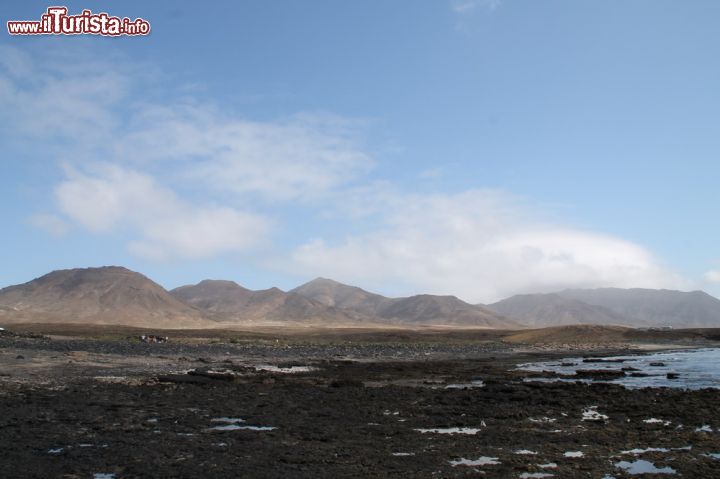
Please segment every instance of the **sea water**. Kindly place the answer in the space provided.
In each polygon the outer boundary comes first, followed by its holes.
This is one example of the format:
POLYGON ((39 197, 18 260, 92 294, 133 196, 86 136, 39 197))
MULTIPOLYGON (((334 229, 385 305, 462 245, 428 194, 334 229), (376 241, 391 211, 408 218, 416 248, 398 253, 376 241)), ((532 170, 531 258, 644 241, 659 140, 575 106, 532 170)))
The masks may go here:
POLYGON ((629 388, 662 387, 689 389, 720 388, 720 348, 699 349, 653 353, 645 355, 634 355, 593 358, 576 357, 550 361, 522 364, 517 368, 527 371, 546 371, 553 372, 561 376, 560 378, 527 378, 531 381, 577 381, 619 384, 629 388), (636 369, 626 371, 626 376, 612 379, 582 379, 573 377, 578 370, 621 370, 623 367, 636 369), (592 359, 592 362, 584 362, 584 359, 592 359), (676 378, 668 378, 668 372, 672 377, 676 375, 676 378))

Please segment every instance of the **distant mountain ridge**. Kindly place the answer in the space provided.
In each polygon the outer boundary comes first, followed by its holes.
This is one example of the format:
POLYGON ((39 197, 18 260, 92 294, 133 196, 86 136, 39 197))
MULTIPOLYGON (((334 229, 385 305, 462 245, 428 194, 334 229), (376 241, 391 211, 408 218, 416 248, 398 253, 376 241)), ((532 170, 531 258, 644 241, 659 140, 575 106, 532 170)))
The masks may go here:
POLYGON ((298 321, 302 322, 317 321, 331 324, 370 321, 371 318, 365 318, 334 307, 330 307, 292 292, 284 292, 277 288, 255 291, 243 287, 231 281, 217 280, 204 280, 197 284, 180 287, 169 291, 174 297, 201 310, 216 314, 216 319, 224 321, 262 322, 266 321, 277 322, 298 321))
POLYGON ((209 280, 168 291, 143 275, 119 266, 54 271, 24 284, 0 288, 0 323, 41 322, 102 324, 165 328, 210 328, 268 324, 328 327, 379 326, 416 327, 439 326, 505 329, 536 328, 570 325, 612 325, 636 327, 656 327, 695 328, 720 327, 720 300, 702 291, 686 292, 666 290, 604 288, 598 289, 569 289, 555 293, 517 295, 489 305, 472 305, 456 297, 424 294, 400 298, 390 298, 326 278, 318 278, 287 292, 275 288, 253 291, 231 281, 209 280))
POLYGON ((324 278, 317 278, 290 291, 327 305, 356 312, 365 316, 374 316, 389 322, 399 324, 416 324, 421 325, 434 324, 511 329, 521 327, 518 322, 500 315, 481 306, 472 305, 453 296, 419 295, 403 298, 389 298, 331 280, 324 278))
POLYGON ((720 327, 720 300, 702 291, 685 292, 672 290, 659 290, 635 288, 631 289, 609 288, 597 289, 569 289, 557 293, 562 297, 581 301, 591 305, 602 306, 618 314, 634 320, 636 324, 659 327, 663 326, 684 327, 688 328, 697 327, 720 327))
POLYGON ((597 289, 570 289, 554 293, 521 295, 517 295, 486 306, 492 310, 533 327, 542 327, 578 324, 616 325, 635 327, 654 327, 697 328, 720 327, 720 300, 702 291, 685 292, 670 290, 601 288, 597 289))
POLYGON ((516 295, 485 307, 505 316, 515 319, 530 327, 537 328, 556 326, 589 324, 604 325, 624 325, 628 326, 639 322, 599 305, 593 305, 571 298, 567 298, 555 293, 548 294, 532 294, 516 295))

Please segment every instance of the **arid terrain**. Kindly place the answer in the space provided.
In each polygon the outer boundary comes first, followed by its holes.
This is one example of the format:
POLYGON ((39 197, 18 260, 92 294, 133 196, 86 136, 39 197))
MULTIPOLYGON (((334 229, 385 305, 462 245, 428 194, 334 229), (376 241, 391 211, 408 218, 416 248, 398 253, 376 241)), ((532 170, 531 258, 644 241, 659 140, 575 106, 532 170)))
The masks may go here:
POLYGON ((317 278, 286 292, 276 287, 259 290, 251 290, 229 280, 209 280, 168 290, 140 273, 118 266, 56 270, 27 282, 0 289, 0 324, 45 323, 143 327, 171 329, 256 329, 270 326, 330 329, 334 328, 413 329, 432 327, 451 327, 459 329, 497 329, 501 330, 579 325, 601 325, 659 329, 716 328, 720 326, 720 300, 702 291, 687 292, 666 290, 609 288, 561 291, 556 293, 516 295, 489 305, 471 304, 451 295, 419 294, 407 297, 388 297, 325 278, 317 278))
POLYGON ((720 196, 720 1, 401 0, 387 1, 218 0, 206 5, 186 0, 53 2, 4 0, 0 60, 0 236, 0 479, 343 479, 347 478, 628 479, 720 479, 720 223, 717 219, 720 196))
POLYGON ((670 468, 683 477, 720 477, 720 461, 712 455, 720 452, 720 390, 626 389, 617 385, 527 381, 544 374, 516 370, 519 363, 578 355, 593 357, 659 348, 716 346, 717 330, 643 332, 624 328, 570 327, 534 331, 450 330, 329 330, 270 328, 253 331, 152 331, 120 327, 82 327, 55 325, 21 325, 0 337, 0 432, 3 444, 0 477, 122 478, 149 477, 540 477, 574 478, 633 477, 618 465, 649 461, 660 470, 670 468), (170 337, 166 344, 141 343, 137 336, 149 333, 170 337))

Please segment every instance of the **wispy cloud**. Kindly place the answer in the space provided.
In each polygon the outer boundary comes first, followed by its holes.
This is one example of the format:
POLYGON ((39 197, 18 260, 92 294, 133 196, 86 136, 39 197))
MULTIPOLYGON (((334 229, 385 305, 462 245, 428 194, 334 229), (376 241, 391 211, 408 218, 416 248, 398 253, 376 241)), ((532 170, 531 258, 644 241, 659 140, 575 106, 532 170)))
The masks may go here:
POLYGON ((43 230, 56 237, 60 237, 66 234, 69 230, 69 223, 56 215, 43 213, 39 213, 31 216, 28 221, 32 226, 43 230))
POLYGON ((453 11, 459 14, 465 14, 480 9, 494 10, 502 4, 502 0, 454 0, 451 7, 453 11))
MULTIPOLYGON (((233 251, 244 251, 268 240, 272 219, 258 212, 258 200, 280 203, 322 197, 370 170, 374 161, 359 147, 358 122, 331 115, 301 114, 274 120, 254 121, 223 110, 219 105, 187 99, 163 102, 140 102, 132 95, 141 89, 131 73, 143 69, 123 60, 107 63, 90 59, 76 62, 72 68, 35 58, 18 49, 3 46, 5 55, 0 65, 0 112, 18 133, 43 145, 44 153, 66 164, 66 175, 54 192, 56 214, 40 213, 29 220, 32 225, 56 235, 67 232, 69 222, 96 234, 123 232, 131 238, 128 247, 133 254, 153 259, 210 257, 233 251)), ((145 85, 158 81, 145 76, 145 85)))
POLYGON ((24 50, 4 45, 0 49, 0 103, 3 107, 0 113, 0 118, 12 125, 19 134, 43 139, 47 143, 57 140, 72 140, 76 147, 90 143, 96 144, 108 141, 119 126, 120 120, 115 111, 129 95, 130 82, 136 71, 135 67, 129 66, 125 69, 112 62, 95 58, 81 59, 65 53, 57 57, 55 51, 32 56, 24 50))
POLYGON ((304 114, 272 121, 254 121, 231 115, 216 108, 186 103, 182 105, 145 107, 134 120, 133 128, 119 144, 116 153, 119 158, 147 168, 166 167, 169 163, 182 166, 183 179, 201 184, 209 189, 225 191, 241 195, 252 194, 266 198, 283 200, 313 197, 326 193, 369 171, 375 165, 370 156, 361 150, 353 121, 328 115, 304 114))

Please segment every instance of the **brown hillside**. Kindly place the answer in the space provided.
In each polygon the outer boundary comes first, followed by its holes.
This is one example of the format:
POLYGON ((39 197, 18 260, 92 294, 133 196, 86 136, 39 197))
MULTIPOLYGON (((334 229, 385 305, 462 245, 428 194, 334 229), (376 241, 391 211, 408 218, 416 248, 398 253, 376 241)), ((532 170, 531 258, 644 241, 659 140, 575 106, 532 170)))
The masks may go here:
POLYGON ((174 328, 203 327, 213 327, 215 323, 204 318, 201 312, 170 295, 164 288, 140 274, 121 267, 106 267, 55 271, 24 284, 8 287, 0 290, 0 305, 6 311, 2 316, 4 322, 40 322, 107 324, 121 324, 131 326, 174 328))

